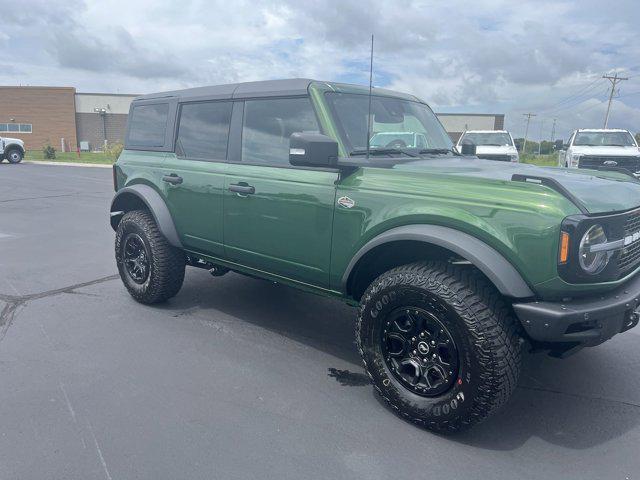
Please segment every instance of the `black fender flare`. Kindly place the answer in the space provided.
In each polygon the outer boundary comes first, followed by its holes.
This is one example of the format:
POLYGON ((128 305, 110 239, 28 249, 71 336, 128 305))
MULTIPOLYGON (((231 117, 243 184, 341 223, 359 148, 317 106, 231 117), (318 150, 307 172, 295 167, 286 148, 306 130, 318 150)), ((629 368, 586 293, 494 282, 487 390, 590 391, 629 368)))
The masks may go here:
POLYGON ((19 144, 15 143, 8 143, 10 144, 5 144, 4 149, 4 154, 8 153, 6 152, 12 149, 16 149, 20 151, 23 156, 24 156, 25 152, 24 148, 19 144))
POLYGON ((170 212, 165 202, 158 192, 150 186, 142 184, 131 185, 118 190, 112 201, 110 211, 112 228, 116 230, 121 217, 126 213, 128 200, 133 196, 143 202, 151 213, 162 234, 173 247, 183 248, 170 212))
POLYGON ((383 244, 396 241, 418 241, 438 246, 447 249, 468 260, 484 274, 496 287, 503 295, 515 298, 529 298, 535 295, 515 267, 496 250, 481 240, 466 233, 447 227, 432 225, 407 225, 393 228, 378 235, 361 247, 351 260, 342 277, 342 290, 346 291, 350 276, 358 262, 366 253, 383 244))

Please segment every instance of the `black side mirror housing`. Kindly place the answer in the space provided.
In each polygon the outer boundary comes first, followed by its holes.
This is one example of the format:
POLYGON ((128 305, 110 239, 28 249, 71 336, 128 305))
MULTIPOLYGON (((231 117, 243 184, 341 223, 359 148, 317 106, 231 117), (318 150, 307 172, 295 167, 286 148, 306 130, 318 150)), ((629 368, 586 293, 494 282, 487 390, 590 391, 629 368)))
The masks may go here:
POLYGON ((476 154, 476 146, 474 143, 468 142, 463 142, 460 146, 460 153, 465 156, 475 156, 476 154))
POLYGON ((567 148, 567 145, 561 139, 555 141, 555 145, 554 146, 555 150, 562 150, 567 148))
POLYGON ((298 166, 303 166, 333 168, 337 166, 338 152, 338 143, 333 139, 325 135, 314 133, 305 133, 295 132, 290 137, 290 142, 289 161, 291 165, 298 166))

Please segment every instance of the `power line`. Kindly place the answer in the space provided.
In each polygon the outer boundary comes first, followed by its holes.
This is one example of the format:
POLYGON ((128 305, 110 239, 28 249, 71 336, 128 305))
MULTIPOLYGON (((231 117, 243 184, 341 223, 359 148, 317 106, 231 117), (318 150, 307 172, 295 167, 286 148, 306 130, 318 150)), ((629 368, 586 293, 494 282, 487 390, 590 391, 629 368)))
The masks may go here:
POLYGON ((605 117, 604 124, 604 128, 606 129, 608 124, 610 113, 611 106, 613 97, 617 83, 630 79, 627 77, 618 77, 617 71, 614 76, 607 75, 603 75, 602 79, 603 78, 609 80, 611 83, 611 92, 609 96, 608 105, 605 117))
POLYGON ((542 110, 546 112, 552 111, 564 104, 567 104, 572 102, 583 96, 593 90, 602 80, 602 78, 596 78, 596 79, 576 92, 560 100, 555 104, 550 107, 542 110))

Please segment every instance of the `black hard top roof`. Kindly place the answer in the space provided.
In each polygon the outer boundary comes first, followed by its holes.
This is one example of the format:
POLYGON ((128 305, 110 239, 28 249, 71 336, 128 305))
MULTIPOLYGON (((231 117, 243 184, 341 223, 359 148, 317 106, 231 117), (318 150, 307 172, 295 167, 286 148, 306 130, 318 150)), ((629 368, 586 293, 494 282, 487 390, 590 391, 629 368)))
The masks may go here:
MULTIPOLYGON (((149 94, 138 97, 133 101, 161 99, 177 99, 181 101, 191 101, 209 99, 254 98, 261 97, 307 95, 309 85, 315 82, 322 84, 329 90, 345 92, 362 93, 368 93, 368 87, 340 83, 315 81, 311 79, 296 78, 292 79, 273 80, 249 82, 212 86, 207 86, 149 94)), ((401 93, 378 88, 373 88, 373 94, 390 95, 417 101, 417 97, 401 93)))

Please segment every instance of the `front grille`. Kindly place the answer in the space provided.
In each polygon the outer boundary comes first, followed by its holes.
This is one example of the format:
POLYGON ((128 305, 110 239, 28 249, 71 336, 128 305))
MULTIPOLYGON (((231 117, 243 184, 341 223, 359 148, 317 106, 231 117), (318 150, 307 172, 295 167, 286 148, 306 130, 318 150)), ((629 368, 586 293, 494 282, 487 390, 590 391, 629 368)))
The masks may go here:
POLYGON ((510 161, 511 159, 509 155, 491 154, 479 154, 478 157, 482 159, 492 160, 499 161, 510 161))
POLYGON ((634 173, 640 170, 640 156, 600 156, 588 155, 586 156, 581 156, 579 162, 579 168, 597 169, 600 167, 612 167, 626 169, 634 173), (616 162, 616 165, 605 165, 605 163, 610 161, 616 162))
MULTIPOLYGON (((635 268, 640 262, 640 240, 636 240, 636 241, 624 247, 621 251, 618 257, 618 267, 621 275, 626 273, 635 268)), ((631 235, 640 231, 640 212, 637 211, 630 213, 625 222, 624 233, 625 237, 631 235)))

